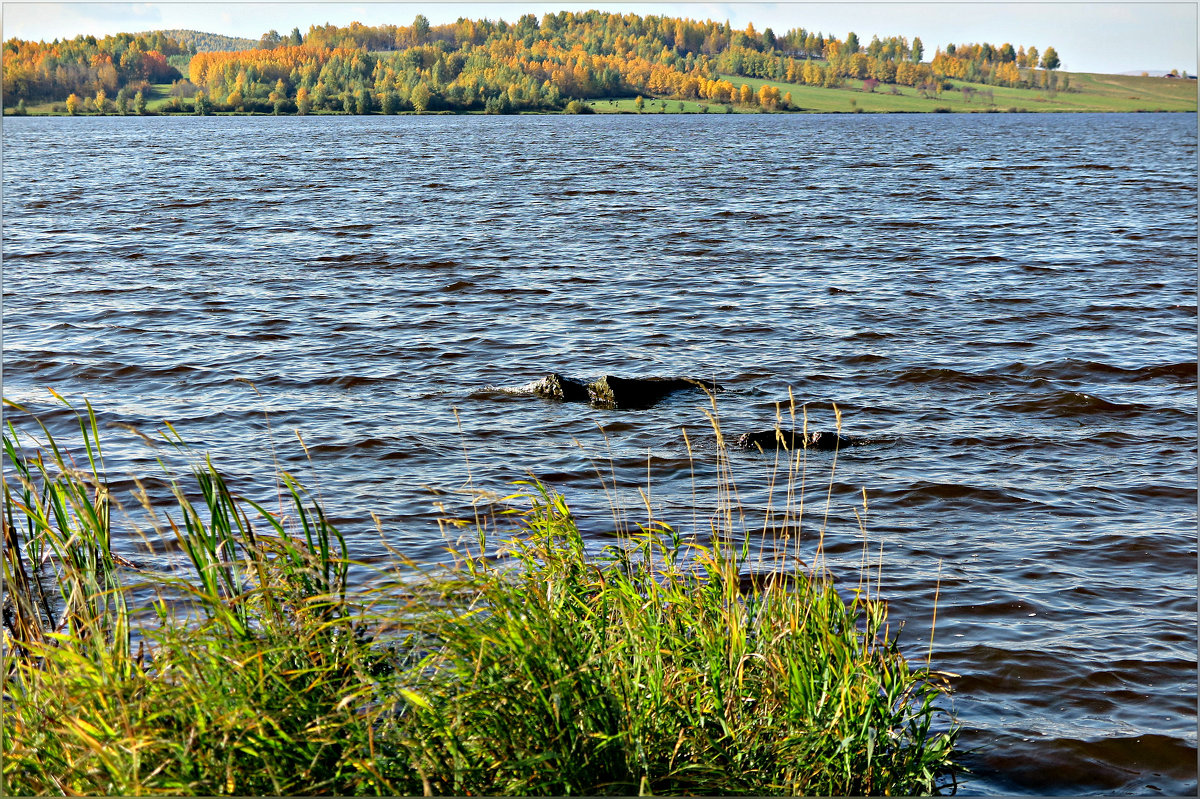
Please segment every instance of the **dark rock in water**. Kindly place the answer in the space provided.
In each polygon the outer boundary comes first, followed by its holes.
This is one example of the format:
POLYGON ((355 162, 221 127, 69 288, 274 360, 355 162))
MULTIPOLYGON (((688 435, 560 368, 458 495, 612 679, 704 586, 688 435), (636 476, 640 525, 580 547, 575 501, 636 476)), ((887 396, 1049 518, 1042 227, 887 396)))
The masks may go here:
POLYGON ((685 378, 624 378, 612 375, 606 375, 587 385, 588 399, 596 407, 629 409, 650 407, 670 394, 683 390, 706 389, 710 391, 721 391, 720 386, 711 381, 701 381, 685 378))
POLYGON ((803 448, 821 451, 830 451, 865 443, 864 439, 840 436, 835 432, 816 431, 805 434, 801 431, 773 429, 746 433, 739 437, 733 445, 739 448, 768 450, 782 446, 788 450, 803 448))
POLYGON ((597 407, 616 409, 644 408, 649 407, 672 393, 687 389, 704 389, 714 392, 722 390, 716 382, 679 378, 652 377, 648 378, 626 378, 610 375, 606 375, 589 384, 551 372, 544 378, 516 388, 491 388, 502 393, 526 396, 536 396, 548 399, 571 402, 588 402, 597 407))
POLYGON ((557 373, 552 373, 526 387, 533 394, 544 398, 572 402, 586 402, 589 398, 588 387, 581 382, 564 377, 557 373))

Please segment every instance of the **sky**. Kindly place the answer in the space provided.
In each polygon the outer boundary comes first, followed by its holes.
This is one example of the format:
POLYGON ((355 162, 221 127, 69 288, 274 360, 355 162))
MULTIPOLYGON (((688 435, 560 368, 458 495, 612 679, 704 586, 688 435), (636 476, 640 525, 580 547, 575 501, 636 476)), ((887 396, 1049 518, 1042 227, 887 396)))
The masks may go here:
POLYGON ((416 14, 424 13, 434 25, 463 17, 514 20, 527 13, 596 9, 610 12, 648 14, 728 21, 737 29, 751 22, 761 31, 770 26, 777 34, 799 27, 840 37, 853 30, 865 45, 873 35, 920 37, 930 58, 935 48, 950 43, 982 42, 1056 48, 1065 70, 1091 72, 1164 71, 1177 68, 1197 75, 1197 4, 1193 2, 1059 2, 1036 0, 1029 2, 813 2, 789 3, 485 2, 463 3, 327 2, 202 2, 95 3, 3 2, 3 37, 37 40, 165 29, 188 29, 256 39, 271 28, 284 34, 296 27, 305 33, 311 24, 410 24, 416 14))

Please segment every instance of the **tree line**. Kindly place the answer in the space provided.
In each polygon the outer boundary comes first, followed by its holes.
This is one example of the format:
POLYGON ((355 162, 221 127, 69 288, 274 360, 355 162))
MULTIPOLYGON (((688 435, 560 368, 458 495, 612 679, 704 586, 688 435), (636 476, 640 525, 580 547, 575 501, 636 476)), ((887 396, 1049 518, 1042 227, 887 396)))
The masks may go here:
MULTIPOLYGON (((97 40, 92 36, 49 45, 11 40, 4 46, 4 102, 69 98, 68 111, 104 110, 115 93, 125 92, 124 114, 148 82, 174 81, 167 111, 227 111, 290 113, 382 113, 452 111, 512 112, 562 110, 572 101, 635 95, 788 108, 792 100, 772 85, 755 92, 735 80, 738 76, 834 88, 852 80, 929 88, 951 77, 1001 85, 1029 85, 1029 63, 1039 66, 1037 48, 983 45, 950 45, 926 63, 922 40, 902 37, 874 38, 864 47, 852 31, 843 39, 797 27, 778 36, 772 29, 733 29, 729 22, 589 11, 523 15, 516 23, 460 18, 451 24, 433 25, 421 14, 409 25, 313 25, 306 34, 267 32, 253 49, 200 51, 195 37, 184 43, 157 32, 154 40, 128 34, 97 40), (174 74, 168 57, 188 53, 186 74, 174 74), (55 80, 60 67, 68 79, 55 80)), ((1047 48, 1040 64, 1049 71, 1059 66, 1053 48, 1047 48)))
POLYGON ((192 55, 179 41, 158 32, 138 35, 123 33, 98 39, 93 36, 78 36, 73 39, 46 43, 9 39, 3 46, 3 85, 5 106, 12 106, 22 101, 62 100, 72 94, 92 96, 101 91, 111 95, 123 87, 133 91, 148 89, 151 83, 160 83, 180 78, 180 71, 168 61, 171 57, 192 55))
POLYGON ((150 32, 142 35, 152 35, 158 33, 173 39, 193 54, 197 52, 222 51, 232 51, 252 49, 258 46, 258 42, 249 38, 233 37, 193 30, 175 29, 150 32))

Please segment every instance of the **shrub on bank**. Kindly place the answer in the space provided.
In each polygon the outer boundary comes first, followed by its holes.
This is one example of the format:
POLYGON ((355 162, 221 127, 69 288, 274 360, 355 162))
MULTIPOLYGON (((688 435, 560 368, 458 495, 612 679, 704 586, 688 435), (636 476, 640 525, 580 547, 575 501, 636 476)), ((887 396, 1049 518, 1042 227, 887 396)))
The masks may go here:
POLYGON ((586 103, 578 100, 572 100, 566 104, 563 114, 589 114, 594 113, 594 109, 586 103))
POLYGON ((457 552, 454 565, 418 565, 398 554, 370 590, 348 592, 345 542, 304 489, 283 474, 290 513, 284 518, 234 494, 209 460, 197 461, 188 480, 176 480, 172 508, 146 511, 186 557, 188 574, 150 574, 111 552, 115 500, 108 491, 93 415, 80 421, 88 469, 81 471, 43 429, 44 446, 22 449, 11 426, 4 439, 10 470, 4 476, 5 680, 3 789, 10 794, 510 794, 902 794, 934 791, 952 772, 953 726, 934 727, 945 688, 930 671, 907 663, 887 633, 884 603, 860 593, 847 603, 829 578, 787 558, 760 572, 726 530, 714 529, 710 541, 684 539, 663 523, 649 522, 597 556, 589 555, 566 501, 537 484, 523 486, 509 539, 496 558, 457 552), (146 607, 129 607, 133 595, 159 597, 146 607))

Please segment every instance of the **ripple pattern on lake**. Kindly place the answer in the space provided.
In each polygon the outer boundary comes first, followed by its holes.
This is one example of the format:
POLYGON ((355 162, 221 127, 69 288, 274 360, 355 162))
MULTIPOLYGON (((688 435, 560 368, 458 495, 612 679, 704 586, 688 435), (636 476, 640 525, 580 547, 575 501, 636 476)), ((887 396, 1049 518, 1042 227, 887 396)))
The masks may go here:
MULTIPOLYGON (((970 774, 963 793, 1194 793, 1196 789, 1196 259, 1196 120, 1194 115, 648 116, 626 117, 5 118, 4 131, 4 392, 69 437, 72 423, 43 389, 93 401, 103 420, 154 430, 165 419, 217 460, 246 492, 272 498, 271 460, 316 485, 362 560, 384 554, 368 511, 376 511, 388 542, 418 557, 442 552, 433 502, 470 480, 501 492, 529 472, 565 491, 597 547, 609 543, 613 517, 594 470, 601 467, 635 515, 649 464, 655 512, 687 529, 703 523, 717 484, 702 396, 682 393, 644 411, 605 411, 485 390, 525 384, 553 370, 570 375, 683 375, 717 379, 725 432, 768 428, 790 387, 819 429, 833 426, 831 403, 843 410, 846 432, 880 441, 839 453, 826 543, 832 568, 853 579, 863 543, 852 509, 866 487, 870 552, 884 551, 881 581, 912 657, 925 656, 935 593, 938 597, 934 663, 954 674, 970 774)), ((740 496, 752 515, 766 513, 772 457, 732 453, 740 496)), ((135 436, 114 428, 107 459, 114 474, 152 472, 153 457, 135 436)), ((811 455, 810 506, 824 509, 831 455, 811 455)))

